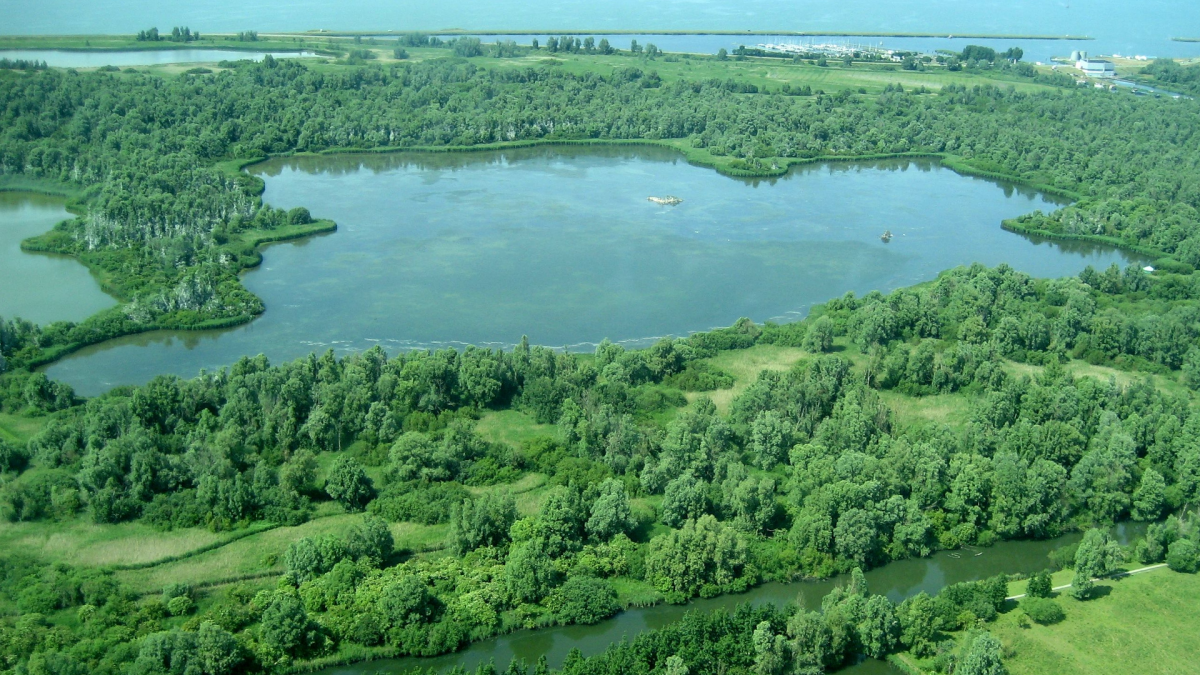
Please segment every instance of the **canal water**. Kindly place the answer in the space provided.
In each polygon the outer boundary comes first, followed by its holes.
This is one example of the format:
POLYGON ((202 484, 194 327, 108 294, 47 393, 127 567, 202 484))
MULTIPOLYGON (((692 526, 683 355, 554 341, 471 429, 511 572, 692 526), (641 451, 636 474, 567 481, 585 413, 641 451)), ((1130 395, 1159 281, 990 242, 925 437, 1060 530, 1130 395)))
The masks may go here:
POLYGON ((19 317, 41 324, 62 320, 78 321, 115 304, 115 300, 103 292, 85 267, 73 258, 55 255, 26 253, 20 250, 20 242, 26 238, 45 233, 60 221, 74 217, 65 209, 63 199, 36 194, 0 192, 0 317, 7 319, 19 317))
POLYGON ((264 353, 274 362, 329 349, 345 354, 379 345, 391 351, 471 344, 508 347, 527 335, 532 343, 588 351, 605 337, 632 346, 730 324, 744 316, 760 321, 787 321, 803 316, 811 306, 850 291, 888 290, 929 280, 945 269, 974 262, 1010 265, 1037 276, 1055 277, 1135 259, 1111 248, 1033 240, 1001 229, 1001 219, 1060 206, 1057 201, 1026 189, 955 173, 930 160, 805 165, 773 180, 735 180, 687 163, 667 149, 551 147, 480 153, 363 155, 273 160, 251 169, 266 180, 265 200, 278 208, 304 207, 339 224, 337 233, 267 248, 263 266, 244 275, 245 286, 265 300, 267 312, 253 323, 225 331, 140 334, 84 349, 48 367, 47 373, 89 396, 120 384, 136 384, 167 372, 187 377, 232 363, 242 356, 264 353), (646 198, 672 195, 684 200, 677 206, 658 206, 646 198), (888 244, 880 240, 885 229, 895 236, 888 244))
MULTIPOLYGON (((688 611, 733 610, 738 604, 747 603, 754 605, 795 603, 810 610, 819 609, 822 598, 836 586, 846 584, 847 578, 843 577, 830 580, 765 584, 742 594, 694 601, 685 605, 662 605, 625 611, 610 620, 591 626, 573 626, 521 631, 472 644, 461 652, 430 658, 411 657, 370 662, 325 669, 319 675, 365 675, 406 673, 418 668, 443 670, 460 665, 472 671, 477 665, 492 662, 500 669, 504 669, 512 658, 522 659, 531 665, 544 655, 551 667, 559 667, 570 650, 577 648, 586 656, 600 653, 611 644, 626 639, 631 641, 644 632, 660 628, 679 620, 688 611)), ((865 573, 870 592, 883 594, 896 603, 923 591, 932 595, 949 584, 982 579, 999 574, 1031 574, 1050 567, 1048 554, 1058 548, 1080 540, 1080 534, 1070 534, 1051 540, 1001 542, 989 548, 969 548, 952 552, 942 551, 928 558, 897 561, 865 573)), ((901 672, 885 662, 869 659, 841 671, 845 675, 881 675, 901 672)), ((1118 527, 1114 535, 1124 546, 1144 533, 1144 524, 1127 523, 1118 527)))

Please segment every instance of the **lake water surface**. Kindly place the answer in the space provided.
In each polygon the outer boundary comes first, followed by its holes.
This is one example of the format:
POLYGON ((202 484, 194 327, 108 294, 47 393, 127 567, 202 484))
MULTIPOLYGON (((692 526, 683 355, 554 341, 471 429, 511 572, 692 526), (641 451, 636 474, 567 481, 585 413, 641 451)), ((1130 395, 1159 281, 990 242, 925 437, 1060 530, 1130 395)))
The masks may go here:
POLYGON ((269 247, 263 266, 246 274, 245 285, 265 300, 267 313, 249 325, 225 331, 146 334, 119 339, 78 352, 50 366, 47 373, 88 395, 169 372, 189 376, 262 352, 275 362, 330 348, 345 353, 382 345, 390 351, 467 344, 509 346, 527 334, 533 343, 588 351, 604 337, 633 346, 730 324, 744 316, 760 321, 801 318, 812 305, 852 291, 888 290, 928 280, 956 265, 1006 263, 1037 276, 1058 276, 1132 260, 1127 254, 1097 246, 1035 241, 1000 229, 1000 221, 1035 209, 1054 210, 1058 203, 1029 190, 957 174, 930 161, 806 165, 774 180, 735 180, 687 163, 674 152, 658 148, 580 148, 560 147, 477 153, 366 155, 273 160, 252 169, 266 180, 265 201, 279 207, 308 206, 315 216, 335 219, 340 227, 335 234, 269 247), (679 195, 684 203, 674 207, 651 204, 647 196, 679 195), (890 244, 879 240, 885 229, 895 234, 890 244))
POLYGON ((104 293, 85 267, 76 260, 65 256, 27 253, 20 250, 20 241, 44 233, 60 221, 73 217, 64 207, 63 199, 28 193, 0 192, 0 317, 7 319, 18 317, 41 324, 62 320, 78 321, 116 303, 112 297, 104 293))
POLYGON ((205 49, 156 49, 152 50, 106 51, 48 50, 0 50, 0 58, 46 62, 50 67, 81 68, 108 66, 128 67, 183 63, 206 63, 243 60, 261 61, 268 53, 275 58, 295 58, 316 56, 311 52, 259 52, 235 50, 205 49))

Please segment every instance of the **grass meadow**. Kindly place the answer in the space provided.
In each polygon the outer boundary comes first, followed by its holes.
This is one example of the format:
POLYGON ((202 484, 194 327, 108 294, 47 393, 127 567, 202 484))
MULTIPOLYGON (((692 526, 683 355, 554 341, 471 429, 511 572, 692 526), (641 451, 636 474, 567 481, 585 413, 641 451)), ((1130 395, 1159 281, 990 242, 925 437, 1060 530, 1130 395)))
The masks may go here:
MULTIPOLYGON (((1101 596, 1081 603, 1060 592, 1057 599, 1064 609, 1066 619, 1058 624, 1021 626, 1017 612, 1004 613, 990 629, 1005 646, 1005 662, 1012 675, 1179 675, 1200 672, 1200 621, 1196 621, 1200 598, 1200 577, 1161 569, 1100 583, 1111 590, 1101 592, 1101 596)), ((1054 578, 1056 586, 1070 581, 1068 573, 1054 578)))

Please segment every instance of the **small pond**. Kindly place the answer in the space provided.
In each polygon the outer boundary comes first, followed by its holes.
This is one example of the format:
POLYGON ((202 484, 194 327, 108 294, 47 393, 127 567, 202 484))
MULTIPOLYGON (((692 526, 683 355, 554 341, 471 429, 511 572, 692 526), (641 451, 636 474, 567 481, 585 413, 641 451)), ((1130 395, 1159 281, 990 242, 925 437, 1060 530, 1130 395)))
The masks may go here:
POLYGON ((41 324, 62 320, 78 321, 115 304, 115 300, 101 290, 99 285, 84 266, 73 258, 56 255, 27 253, 20 250, 21 240, 47 232, 58 222, 74 217, 65 209, 63 199, 36 194, 11 192, 0 192, 0 317, 7 319, 19 317, 41 324))
POLYGON ((191 333, 158 332, 123 338, 80 351, 49 367, 49 374, 90 395, 119 384, 141 383, 162 372, 190 376, 262 352, 275 362, 330 348, 344 354, 380 345, 391 351, 471 344, 507 347, 527 336, 536 344, 590 351, 603 337, 638 347, 665 335, 679 335, 729 325, 740 317, 786 322, 803 316, 811 306, 850 291, 888 290, 933 279, 942 270, 977 261, 991 266, 1004 262, 1033 275, 1055 277, 1134 260, 1127 254, 1105 247, 1035 240, 1002 230, 999 221, 1038 209, 1054 210, 1060 203, 1028 189, 958 174, 932 161, 815 164, 797 167, 778 180, 736 180, 688 163, 667 149, 554 147, 478 153, 357 155, 272 160, 251 169, 266 180, 265 201, 279 207, 307 206, 315 216, 334 219, 340 227, 334 234, 268 247, 263 265, 245 275, 245 286, 264 299, 268 311, 253 323, 229 330, 191 333), (683 198, 677 207, 650 203, 649 196, 683 198))

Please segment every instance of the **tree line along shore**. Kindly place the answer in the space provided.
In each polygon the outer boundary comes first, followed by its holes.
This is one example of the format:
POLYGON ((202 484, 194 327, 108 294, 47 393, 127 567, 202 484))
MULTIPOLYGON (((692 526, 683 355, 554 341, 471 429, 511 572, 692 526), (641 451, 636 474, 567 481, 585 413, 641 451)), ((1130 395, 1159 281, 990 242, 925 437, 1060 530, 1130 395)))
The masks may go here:
MULTIPOLYGON (((768 607, 697 616, 589 658, 568 657, 563 672, 825 672, 866 657, 906 653, 966 672, 998 672, 1010 579, 995 577, 894 603, 870 590, 856 571, 958 547, 1086 531, 1081 546, 1051 562, 1088 581, 1129 559, 1193 572, 1199 563, 1192 507, 1200 500, 1200 359, 1199 192, 1195 103, 1109 94, 981 57, 941 88, 896 85, 800 91, 741 77, 747 60, 704 58, 692 71, 681 57, 643 52, 615 59, 571 42, 562 59, 485 50, 477 42, 418 48, 423 58, 373 59, 347 52, 331 62, 232 61, 200 73, 0 69, 0 169, 12 185, 70 186, 77 215, 26 246, 77 256, 119 290, 123 305, 77 324, 0 321, 0 512, 9 522, 0 536, 30 535, 0 566, 0 649, 14 673, 179 675, 293 672, 382 656, 438 654, 513 629, 600 621, 624 607, 733 593, 763 581, 850 575, 815 611, 768 607), (468 147, 540 142, 667 142, 726 172, 771 175, 791 162, 936 152, 964 168, 1075 195, 1069 206, 1016 219, 1024 229, 1117 243, 1161 254, 1155 273, 1114 267, 1060 279, 1035 279, 1004 266, 957 268, 919 287, 834 298, 796 324, 737 325, 630 351, 606 341, 591 355, 568 354, 521 342, 515 349, 315 355, 279 365, 248 355, 229 368, 187 380, 168 376, 86 400, 32 368, 61 349, 151 327, 241 320, 263 310, 237 279, 261 239, 320 224, 303 206, 286 211, 262 203, 262 183, 239 169, 253 158, 302 152, 468 147), (60 527, 74 537, 111 537, 120 544, 206 536, 212 550, 122 569, 44 545, 60 527), (1126 550, 1105 529, 1126 518, 1148 522, 1146 535, 1126 550), (237 532, 264 528, 236 541, 212 543, 211 532, 237 532), (307 527, 302 536, 240 548, 307 527), (236 548, 238 569, 219 563, 236 548)), ((1191 77, 1191 68, 1154 64, 1148 76, 1191 77)), ((787 73, 827 73, 829 67, 790 62, 787 73)), ((1081 602, 1103 602, 1103 591, 1080 584, 1081 602)), ((1055 609, 1034 602, 1023 611, 1035 622, 1055 609)))
MULTIPOLYGON (((40 365, 80 347, 117 336, 161 328, 189 329, 246 322, 264 308, 239 282, 238 272, 258 261, 255 243, 333 225, 312 225, 307 211, 281 212, 261 203, 261 182, 236 170, 249 159, 302 152, 426 149, 455 150, 536 143, 657 143, 675 147, 693 161, 735 176, 779 176, 792 163, 918 155, 939 156, 957 170, 999 177, 1079 199, 1076 204, 1050 214, 1030 214, 1010 224, 1014 229, 1052 236, 1091 238, 1149 253, 1166 267, 1200 264, 1200 249, 1179 219, 1189 219, 1194 199, 1182 186, 1165 190, 1189 164, 1175 160, 1191 141, 1169 146, 1161 118, 1190 119, 1192 109, 1170 102, 1079 91, 1070 76, 1018 71, 1010 62, 971 58, 962 74, 780 63, 771 77, 748 76, 759 61, 706 57, 690 63, 676 56, 629 53, 618 58, 589 52, 598 48, 574 39, 558 51, 580 67, 570 68, 484 53, 478 42, 420 48, 423 58, 377 63, 350 52, 332 63, 308 64, 287 60, 223 62, 216 72, 159 77, 139 73, 0 70, 7 97, 23 104, 11 110, 8 127, 23 130, 6 138, 0 152, 6 184, 72 185, 87 196, 72 203, 81 216, 25 243, 26 249, 75 255, 99 275, 123 304, 77 324, 60 323, 34 330, 40 337, 6 356, 15 365, 40 365), (94 106, 100 92, 159 110, 162 120, 191 117, 187 124, 155 123, 154 142, 134 130, 133 120, 94 106), (127 141, 118 153, 71 120, 94 119, 127 141), (838 92, 776 83, 780 77, 832 76, 844 83, 838 92), (878 83, 890 77, 946 77, 940 89, 878 83), (437 111, 428 105, 434 95, 457 97, 465 107, 461 112, 437 111), (63 104, 58 118, 37 117, 31 113, 52 97, 63 104), (443 136, 416 131, 433 118, 450 126, 443 136), (510 91, 514 99, 478 98, 491 87, 510 91), (577 91, 578 101, 554 94, 534 100, 534 92, 577 91), (288 117, 288 109, 329 110, 306 118, 288 117), (1117 128, 1142 129, 1129 140, 1114 141, 1117 128), (1109 167, 1103 174, 1085 169, 1085 157, 1109 167), (335 113, 326 102, 355 92, 335 113), (620 95, 632 97, 634 107, 613 105, 620 95), (237 119, 235 136, 216 132, 237 119), (687 99, 695 114, 667 102, 687 99), (165 200, 164 185, 186 199, 165 200), (398 97, 405 103, 386 108, 382 104, 398 97)), ((1197 68, 1155 65, 1163 76, 1186 81, 1197 68)))

